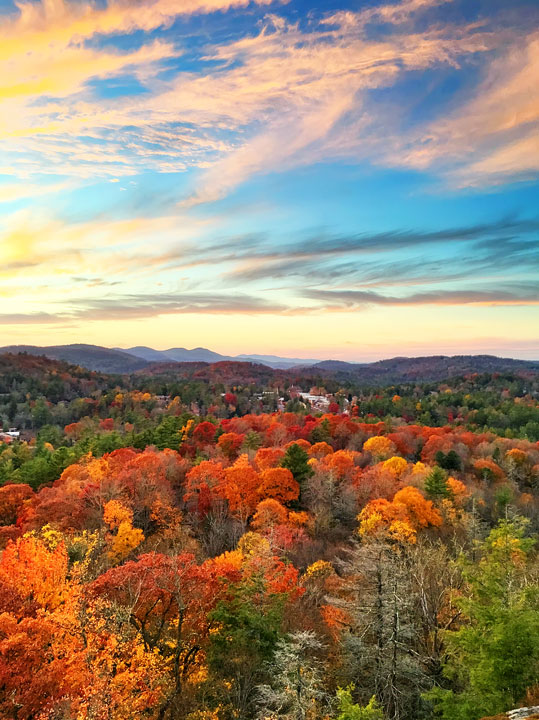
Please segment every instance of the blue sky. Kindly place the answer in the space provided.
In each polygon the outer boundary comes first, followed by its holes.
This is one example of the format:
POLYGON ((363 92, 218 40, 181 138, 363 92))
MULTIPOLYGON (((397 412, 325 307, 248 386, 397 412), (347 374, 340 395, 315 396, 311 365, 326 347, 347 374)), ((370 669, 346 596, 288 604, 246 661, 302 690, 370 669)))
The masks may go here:
POLYGON ((539 7, 536 2, 409 0, 398 2, 284 2, 236 0, 111 0, 93 3, 76 0, 0 1, 0 97, 0 242, 4 259, 0 287, 2 344, 88 342, 106 345, 207 346, 226 353, 259 352, 359 360, 401 355, 482 352, 538 358, 539 104, 539 7))

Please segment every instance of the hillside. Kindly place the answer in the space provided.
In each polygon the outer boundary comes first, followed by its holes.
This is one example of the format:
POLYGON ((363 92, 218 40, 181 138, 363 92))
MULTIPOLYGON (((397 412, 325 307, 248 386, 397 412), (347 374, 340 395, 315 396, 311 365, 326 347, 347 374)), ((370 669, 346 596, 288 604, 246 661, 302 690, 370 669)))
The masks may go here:
POLYGON ((474 373, 516 372, 539 371, 539 361, 528 361, 485 355, 469 355, 445 356, 439 355, 413 358, 403 357, 398 357, 367 364, 356 364, 330 360, 318 363, 310 368, 328 372, 336 376, 352 378, 357 382, 369 384, 390 384, 398 382, 437 381, 452 377, 474 373))
POLYGON ((81 396, 85 396, 98 390, 104 390, 117 384, 114 377, 100 374, 77 365, 71 365, 64 361, 26 353, 14 354, 0 354, 0 396, 11 397, 20 393, 24 396, 28 393, 34 396, 42 395, 55 402, 69 400, 81 396))
POLYGON ((108 373, 131 373, 144 368, 148 363, 127 353, 114 349, 87 344, 69 344, 71 345, 48 346, 43 347, 30 345, 17 345, 0 347, 0 354, 9 353, 13 354, 24 353, 31 355, 44 356, 52 359, 61 360, 74 365, 79 365, 88 369, 108 373))
POLYGON ((66 362, 99 372, 115 374, 146 374, 154 376, 162 374, 192 377, 198 371, 200 376, 226 381, 233 377, 244 382, 287 378, 292 382, 305 385, 317 379, 329 378, 369 385, 385 385, 404 382, 439 381, 447 378, 476 373, 529 372, 539 372, 539 361, 525 361, 487 355, 429 356, 412 358, 398 357, 370 363, 349 363, 342 361, 328 360, 312 364, 297 365, 298 358, 283 359, 276 356, 256 356, 254 360, 246 357, 228 358, 203 348, 188 350, 178 348, 160 352, 148 347, 140 346, 127 351, 86 344, 71 345, 47 346, 18 345, 0 348, 0 353, 24 353, 35 356, 42 356, 66 362))

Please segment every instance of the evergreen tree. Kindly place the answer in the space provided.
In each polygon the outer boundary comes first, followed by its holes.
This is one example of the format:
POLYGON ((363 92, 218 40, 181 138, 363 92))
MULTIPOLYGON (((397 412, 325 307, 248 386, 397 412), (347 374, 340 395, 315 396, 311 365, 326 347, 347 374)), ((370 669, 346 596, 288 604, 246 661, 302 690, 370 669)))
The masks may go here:
POLYGON ((436 453, 435 458, 437 464, 442 468, 446 470, 460 470, 462 466, 461 459, 457 452, 454 450, 450 450, 446 455, 441 450, 436 453))
POLYGON ((328 420, 329 419, 325 418, 314 427, 310 434, 310 438, 313 444, 320 442, 330 442, 331 438, 330 425, 328 420))
POLYGON ((439 716, 445 720, 474 720, 506 711, 515 707, 524 700, 527 690, 536 684, 539 676, 539 596, 536 572, 531 554, 532 541, 524 537, 525 524, 523 518, 512 521, 502 520, 479 547, 482 557, 479 563, 463 558, 467 588, 459 601, 466 623, 459 630, 447 633, 446 640, 450 649, 444 669, 445 678, 453 685, 452 689, 437 688, 426 695, 434 702, 439 716))
POLYGON ((445 498, 450 497, 451 492, 447 484, 447 475, 442 468, 436 465, 425 479, 425 491, 428 496, 433 499, 445 498))
POLYGON ((13 394, 10 399, 8 410, 8 417, 10 422, 13 423, 17 415, 18 409, 18 405, 16 397, 13 394))
POLYGON ((385 720, 382 709, 373 696, 365 707, 353 702, 352 693, 355 685, 349 685, 346 689, 338 688, 337 695, 339 713, 336 720, 385 720))
POLYGON ((284 595, 276 594, 266 595, 266 583, 261 573, 231 588, 229 597, 219 602, 209 619, 216 625, 216 630, 211 636, 211 642, 207 656, 210 678, 211 691, 216 701, 229 705, 232 715, 243 717, 250 715, 257 685, 267 679, 266 670, 281 634, 280 630, 283 618, 284 595))
POLYGON ((300 485, 307 479, 313 475, 313 471, 311 467, 308 463, 309 459, 309 455, 301 446, 295 443, 288 447, 285 455, 281 461, 281 467, 287 468, 291 472, 295 479, 300 485))

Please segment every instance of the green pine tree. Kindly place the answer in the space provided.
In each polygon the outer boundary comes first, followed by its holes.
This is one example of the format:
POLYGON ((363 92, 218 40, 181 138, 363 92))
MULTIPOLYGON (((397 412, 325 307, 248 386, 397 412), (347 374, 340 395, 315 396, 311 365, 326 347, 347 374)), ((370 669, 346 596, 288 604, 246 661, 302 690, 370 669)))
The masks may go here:
POLYGON ((498 714, 518 706, 524 700, 527 689, 536 684, 539 676, 539 588, 531 548, 534 543, 525 537, 525 520, 520 518, 512 521, 502 520, 479 547, 482 556, 479 563, 473 563, 466 558, 462 560, 467 586, 459 602, 465 623, 459 630, 447 633, 448 654, 444 669, 444 676, 453 689, 436 688, 426 695, 434 704, 439 717, 445 720, 477 720, 485 716, 498 714))
POLYGON ((353 702, 352 694, 354 687, 352 684, 345 689, 338 688, 337 693, 337 697, 339 714, 337 716, 337 720, 384 720, 384 716, 383 711, 373 695, 366 707, 353 702))
POLYGON ((281 467, 287 468, 291 472, 295 479, 300 485, 307 479, 313 475, 313 471, 311 467, 308 463, 309 459, 309 455, 301 446, 295 443, 288 447, 285 455, 281 461, 281 467))
POLYGON ((447 474, 442 468, 436 465, 428 475, 425 480, 425 491, 428 496, 433 499, 445 498, 450 497, 451 492, 447 484, 447 474))

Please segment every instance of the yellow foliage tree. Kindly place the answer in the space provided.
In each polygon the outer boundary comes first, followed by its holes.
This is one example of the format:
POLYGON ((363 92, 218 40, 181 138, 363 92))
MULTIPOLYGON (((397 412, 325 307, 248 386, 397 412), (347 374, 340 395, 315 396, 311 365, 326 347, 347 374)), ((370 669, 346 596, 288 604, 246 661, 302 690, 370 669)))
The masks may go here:
POLYGON ((363 449, 372 455, 376 460, 383 460, 388 458, 395 453, 396 448, 393 442, 388 438, 384 436, 373 436, 364 443, 363 449))
POLYGON ((127 508, 118 501, 112 500, 105 505, 104 512, 104 521, 111 529, 117 531, 115 535, 111 534, 109 538, 110 548, 107 555, 112 562, 117 563, 125 559, 135 549, 144 541, 144 535, 142 530, 133 527, 133 514, 131 510, 127 508))
POLYGON ((403 458, 399 456, 394 456, 383 462, 383 469, 390 472, 393 475, 398 478, 407 470, 408 465, 407 461, 403 458))

